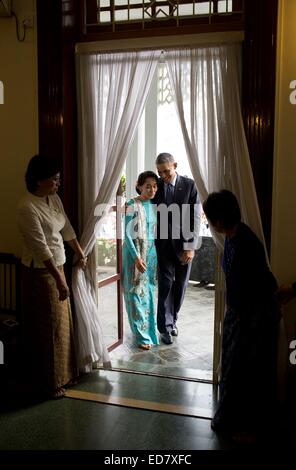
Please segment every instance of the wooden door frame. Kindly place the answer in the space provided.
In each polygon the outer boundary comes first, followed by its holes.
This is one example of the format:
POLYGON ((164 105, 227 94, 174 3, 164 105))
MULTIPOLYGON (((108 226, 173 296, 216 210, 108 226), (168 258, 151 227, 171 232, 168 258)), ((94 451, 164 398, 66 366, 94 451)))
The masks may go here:
MULTIPOLYGON (((52 0, 48 2, 37 0, 37 13, 38 83, 39 135, 39 152, 45 155, 59 157, 63 171, 63 179, 61 194, 65 208, 78 235, 77 165, 78 155, 76 86, 75 75, 75 45, 80 39, 81 27, 80 0, 52 0)), ((242 63, 242 97, 243 119, 262 221, 268 252, 270 251, 272 202, 274 133, 276 59, 276 33, 278 0, 246 0, 245 5, 244 35, 242 63)), ((71 269, 71 258, 66 269, 66 275, 71 269)), ((182 29, 177 32, 182 35, 182 29)))
POLYGON ((111 209, 116 212, 116 269, 117 273, 99 281, 98 282, 98 289, 106 286, 116 282, 117 286, 117 339, 111 343, 108 347, 108 351, 111 352, 112 351, 123 343, 123 298, 122 275, 122 240, 121 217, 121 207, 118 207, 118 203, 111 209))
MULTIPOLYGON (((37 0, 37 13, 38 35, 37 39, 38 55, 38 92, 39 114, 39 152, 59 157, 63 167, 63 181, 61 192, 65 208, 72 221, 74 228, 78 231, 77 168, 77 120, 75 62, 75 45, 80 39, 81 25, 80 0, 52 0, 48 2, 37 0)), ((245 18, 242 66, 242 98, 243 118, 258 199, 267 246, 270 250, 272 199, 274 130, 275 94, 275 78, 276 28, 278 0, 248 0, 245 4, 245 18)))

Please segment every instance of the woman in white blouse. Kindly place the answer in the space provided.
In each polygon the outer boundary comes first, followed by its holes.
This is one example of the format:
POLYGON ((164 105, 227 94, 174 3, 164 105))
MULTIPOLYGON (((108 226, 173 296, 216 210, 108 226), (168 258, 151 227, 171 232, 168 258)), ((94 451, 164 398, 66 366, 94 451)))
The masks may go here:
POLYGON ((31 371, 31 378, 38 392, 54 398, 62 397, 65 391, 64 387, 73 383, 78 374, 76 362, 72 318, 69 298, 70 292, 64 273, 63 266, 66 260, 65 256, 64 241, 68 243, 75 253, 77 258, 77 263, 81 268, 85 268, 87 260, 78 242, 74 231, 65 213, 62 202, 57 194, 60 183, 59 166, 55 160, 44 156, 36 155, 29 162, 25 177, 28 192, 21 200, 18 209, 18 224, 23 239, 22 270, 22 300, 24 324, 24 339, 27 358, 27 372, 31 371))

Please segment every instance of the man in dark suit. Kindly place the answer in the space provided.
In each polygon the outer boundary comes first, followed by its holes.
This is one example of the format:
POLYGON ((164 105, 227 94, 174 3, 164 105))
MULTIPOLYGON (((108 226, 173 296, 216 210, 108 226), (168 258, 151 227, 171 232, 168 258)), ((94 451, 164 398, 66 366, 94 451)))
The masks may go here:
POLYGON ((196 186, 193 180, 176 173, 177 163, 172 155, 168 153, 160 153, 156 160, 157 171, 160 177, 158 189, 153 202, 157 205, 157 230, 156 245, 158 260, 158 298, 157 323, 162 341, 166 344, 172 344, 174 336, 178 336, 177 322, 178 314, 182 304, 188 282, 195 250, 198 249, 201 206, 196 186))

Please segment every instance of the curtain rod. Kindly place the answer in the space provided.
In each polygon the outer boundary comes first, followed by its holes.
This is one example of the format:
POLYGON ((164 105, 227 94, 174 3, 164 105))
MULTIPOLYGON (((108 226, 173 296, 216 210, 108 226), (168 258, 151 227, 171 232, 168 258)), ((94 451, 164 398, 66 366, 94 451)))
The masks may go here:
POLYGON ((172 50, 189 48, 217 46, 234 43, 242 42, 244 38, 244 31, 230 31, 232 32, 216 33, 205 33, 193 35, 171 36, 144 38, 133 38, 126 40, 118 40, 102 41, 82 43, 77 43, 75 47, 75 54, 85 54, 98 53, 102 54, 107 53, 112 53, 133 52, 149 50, 172 50), (131 43, 135 43, 134 47, 131 43))

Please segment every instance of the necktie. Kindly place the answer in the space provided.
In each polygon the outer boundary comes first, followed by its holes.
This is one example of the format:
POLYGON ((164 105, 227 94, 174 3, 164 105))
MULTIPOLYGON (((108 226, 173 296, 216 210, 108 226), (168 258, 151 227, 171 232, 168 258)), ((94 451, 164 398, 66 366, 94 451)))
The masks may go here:
POLYGON ((166 191, 166 205, 168 206, 172 204, 174 199, 174 187, 173 185, 169 183, 167 186, 166 191))

